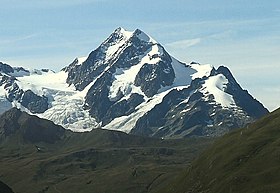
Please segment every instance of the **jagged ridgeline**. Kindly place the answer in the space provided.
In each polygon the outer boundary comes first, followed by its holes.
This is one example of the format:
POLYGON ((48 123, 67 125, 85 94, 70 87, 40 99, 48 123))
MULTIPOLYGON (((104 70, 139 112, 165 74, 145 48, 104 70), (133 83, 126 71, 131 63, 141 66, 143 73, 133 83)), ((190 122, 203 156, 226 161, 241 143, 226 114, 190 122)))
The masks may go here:
POLYGON ((229 69, 223 66, 216 68, 210 65, 205 65, 194 62, 187 64, 181 62, 169 55, 163 46, 141 30, 137 29, 133 32, 127 31, 122 28, 118 28, 97 48, 85 57, 76 59, 69 65, 59 72, 55 73, 49 70, 28 70, 21 68, 13 68, 6 64, 0 64, 1 73, 0 102, 2 112, 13 106, 50 120, 73 131, 88 131, 94 128, 103 128, 122 131, 139 135, 168 138, 178 138, 194 136, 219 136, 234 128, 241 127, 268 113, 268 110, 245 90, 243 90, 234 78, 229 69))

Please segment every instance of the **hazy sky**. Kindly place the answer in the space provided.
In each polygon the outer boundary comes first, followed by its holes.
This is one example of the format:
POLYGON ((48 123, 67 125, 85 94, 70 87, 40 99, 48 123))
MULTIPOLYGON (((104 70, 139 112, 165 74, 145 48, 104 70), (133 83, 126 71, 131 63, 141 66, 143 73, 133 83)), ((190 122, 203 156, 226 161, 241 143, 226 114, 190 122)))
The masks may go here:
POLYGON ((184 62, 196 61, 202 63, 209 63, 217 67, 222 64, 229 67, 239 83, 266 106, 269 110, 273 110, 280 106, 280 0, 274 0, 148 0, 41 0, 0 0, 0 60, 15 66, 42 68, 50 68, 57 71, 71 62, 76 56, 85 56, 94 49, 116 28, 120 26, 128 30, 141 29, 162 44, 171 55, 184 62))

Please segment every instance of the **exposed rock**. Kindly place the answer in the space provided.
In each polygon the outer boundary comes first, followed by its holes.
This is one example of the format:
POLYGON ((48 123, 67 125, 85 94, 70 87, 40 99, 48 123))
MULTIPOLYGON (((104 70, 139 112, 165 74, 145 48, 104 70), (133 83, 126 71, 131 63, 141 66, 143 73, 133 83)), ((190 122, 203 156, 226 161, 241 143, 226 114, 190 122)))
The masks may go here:
POLYGON ((14 70, 10 65, 0 62, 0 71, 7 74, 9 73, 13 73, 14 71, 14 70))
POLYGON ((48 98, 44 96, 39 96, 35 94, 35 93, 30 90, 28 90, 24 92, 21 100, 21 104, 25 107, 31 111, 29 112, 36 113, 42 113, 48 109, 48 98))

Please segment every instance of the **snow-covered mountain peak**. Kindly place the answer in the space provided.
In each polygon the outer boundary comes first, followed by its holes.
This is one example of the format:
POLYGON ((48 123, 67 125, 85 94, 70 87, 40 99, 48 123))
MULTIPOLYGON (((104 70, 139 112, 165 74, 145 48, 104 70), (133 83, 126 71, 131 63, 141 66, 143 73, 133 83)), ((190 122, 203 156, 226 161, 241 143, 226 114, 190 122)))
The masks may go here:
POLYGON ((148 35, 144 32, 139 29, 136 29, 133 33, 133 35, 137 37, 139 40, 149 43, 157 44, 157 43, 152 37, 148 35))
POLYGON ((112 33, 119 34, 120 34, 127 39, 129 39, 133 34, 133 32, 127 30, 121 27, 119 27, 112 33))
POLYGON ((130 39, 133 34, 133 32, 125 30, 124 28, 120 27, 115 30, 114 31, 102 44, 101 46, 108 47, 114 45, 115 45, 121 42, 123 43, 129 39, 130 39))
POLYGON ((211 65, 194 62, 187 64, 180 62, 169 54, 162 45, 141 30, 128 31, 123 28, 117 28, 111 35, 86 57, 77 58, 60 72, 56 73, 48 70, 26 70, 22 68, 14 68, 0 62, 0 112, 12 104, 28 112, 50 120, 74 131, 87 131, 101 126, 108 129, 118 130, 143 135, 162 137, 180 137, 196 135, 201 136, 217 136, 232 128, 242 126, 268 112, 260 103, 252 98, 247 91, 243 90, 237 83, 229 70, 223 66, 216 69, 211 65))

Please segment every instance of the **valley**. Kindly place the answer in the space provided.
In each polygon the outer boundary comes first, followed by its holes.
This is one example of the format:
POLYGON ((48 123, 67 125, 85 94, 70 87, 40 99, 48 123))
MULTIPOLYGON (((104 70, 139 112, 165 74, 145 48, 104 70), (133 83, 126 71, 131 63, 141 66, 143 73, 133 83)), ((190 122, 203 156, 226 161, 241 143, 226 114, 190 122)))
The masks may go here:
POLYGON ((90 132, 76 133, 66 130, 62 132, 60 127, 52 124, 48 121, 37 118, 15 109, 13 109, 2 115, 0 123, 0 133, 1 137, 0 148, 0 179, 4 181, 11 186, 14 192, 45 193, 61 192, 74 193, 100 192, 104 193, 147 192, 156 192, 163 184, 167 184, 183 170, 187 167, 194 158, 200 152, 207 146, 212 143, 212 139, 201 138, 193 139, 163 140, 130 135, 121 132, 96 129, 90 132), (48 124, 48 130, 43 135, 55 141, 46 141, 38 135, 24 135, 30 128, 33 133, 40 131, 48 124), (12 129, 9 123, 11 117, 14 117, 11 123, 18 123, 12 133, 7 128, 12 129), (35 128, 32 122, 36 122, 35 128), (4 126, 9 124, 9 128, 4 126))

